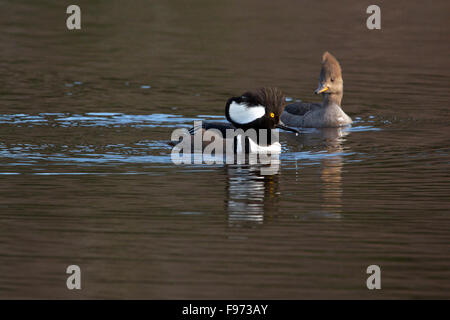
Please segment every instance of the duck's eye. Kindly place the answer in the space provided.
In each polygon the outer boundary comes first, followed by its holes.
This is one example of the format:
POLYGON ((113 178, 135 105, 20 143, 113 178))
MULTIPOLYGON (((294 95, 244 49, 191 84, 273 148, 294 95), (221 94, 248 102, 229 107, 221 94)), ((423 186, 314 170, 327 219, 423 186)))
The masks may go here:
POLYGON ((275 117, 275 115, 272 111, 272 113, 270 113, 270 117, 273 118, 275 117))
POLYGON ((331 81, 334 82, 334 78, 331 78, 331 81))

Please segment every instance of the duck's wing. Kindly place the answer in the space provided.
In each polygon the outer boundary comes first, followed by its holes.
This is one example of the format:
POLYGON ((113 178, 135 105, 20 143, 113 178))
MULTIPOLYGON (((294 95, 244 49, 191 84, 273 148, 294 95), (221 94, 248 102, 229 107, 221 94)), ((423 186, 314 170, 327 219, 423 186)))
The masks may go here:
POLYGON ((236 129, 231 123, 221 122, 204 122, 203 121, 202 126, 192 127, 189 131, 190 134, 194 134, 197 130, 202 129, 207 130, 211 129, 215 129, 220 131, 223 137, 227 136, 226 135, 226 131, 227 129, 231 129, 235 130, 236 129))
POLYGON ((285 107, 284 111, 290 114, 298 116, 303 116, 308 112, 318 107, 320 107, 320 104, 316 103, 294 102, 296 103, 294 103, 290 104, 285 107))

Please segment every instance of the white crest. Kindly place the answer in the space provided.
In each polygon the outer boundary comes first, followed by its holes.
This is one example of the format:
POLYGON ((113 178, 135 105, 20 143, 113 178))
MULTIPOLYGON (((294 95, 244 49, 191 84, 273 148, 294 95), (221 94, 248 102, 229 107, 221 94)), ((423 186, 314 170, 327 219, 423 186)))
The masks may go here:
POLYGON ((255 120, 264 116, 265 114, 265 107, 260 105, 256 106, 249 107, 245 104, 240 104, 234 101, 233 101, 229 108, 229 115, 232 121, 239 124, 244 124, 249 123, 255 120))

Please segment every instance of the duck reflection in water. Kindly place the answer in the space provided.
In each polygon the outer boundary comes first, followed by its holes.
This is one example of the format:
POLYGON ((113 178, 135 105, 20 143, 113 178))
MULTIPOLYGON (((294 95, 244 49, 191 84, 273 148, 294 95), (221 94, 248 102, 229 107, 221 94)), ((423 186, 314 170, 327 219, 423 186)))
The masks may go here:
POLYGON ((289 139, 288 143, 304 149, 319 148, 327 153, 321 160, 320 167, 321 195, 321 206, 316 210, 305 213, 304 218, 320 217, 327 218, 340 218, 342 210, 342 198, 343 194, 342 181, 342 173, 344 161, 343 157, 344 149, 343 145, 349 132, 346 128, 324 128, 320 129, 312 129, 309 133, 300 135, 297 139, 289 139))
MULTIPOLYGON (((281 212, 280 195, 282 191, 280 187, 280 167, 272 167, 272 174, 263 171, 264 166, 252 165, 232 165, 224 167, 227 175, 226 200, 226 210, 228 214, 229 227, 254 227, 260 225, 277 216, 281 212)), ((341 219, 343 190, 342 185, 343 157, 345 137, 350 133, 344 128, 324 128, 319 130, 313 129, 297 137, 287 134, 287 143, 290 149, 295 150, 305 149, 322 150, 327 154, 320 159, 320 172, 318 178, 320 182, 320 206, 315 210, 307 212, 300 212, 302 219, 326 218, 324 219, 341 219)), ((302 166, 302 160, 298 160, 297 172, 302 166)), ((297 181, 302 182, 301 175, 297 181)), ((301 185, 296 188, 301 188, 301 185)))
POLYGON ((267 171, 267 165, 265 168, 257 165, 234 165, 226 167, 228 179, 226 190, 227 194, 226 207, 228 215, 229 226, 236 227, 250 227, 261 224, 272 216, 277 214, 278 210, 279 192, 279 167, 272 164, 269 169, 274 171, 269 175, 267 171))
MULTIPOLYGON (((343 148, 342 144, 348 132, 346 127, 352 123, 351 118, 344 113, 340 106, 343 92, 343 84, 341 68, 339 63, 334 56, 326 51, 322 58, 322 67, 319 78, 319 87, 315 92, 324 96, 322 104, 294 103, 287 106, 281 116, 284 122, 296 127, 319 128, 299 136, 288 135, 287 138, 293 146, 292 150, 311 149, 319 148, 329 154, 321 157, 321 171, 320 175, 321 185, 320 193, 322 198, 319 208, 302 215, 306 218, 309 216, 318 217, 339 218, 342 210, 342 199, 343 193, 342 186, 343 148)), ((277 211, 280 205, 273 205, 273 202, 278 202, 279 188, 278 184, 279 178, 278 174, 272 175, 258 175, 258 167, 227 167, 228 172, 228 195, 227 208, 230 224, 240 221, 246 221, 260 224, 264 222, 264 213, 277 211)))

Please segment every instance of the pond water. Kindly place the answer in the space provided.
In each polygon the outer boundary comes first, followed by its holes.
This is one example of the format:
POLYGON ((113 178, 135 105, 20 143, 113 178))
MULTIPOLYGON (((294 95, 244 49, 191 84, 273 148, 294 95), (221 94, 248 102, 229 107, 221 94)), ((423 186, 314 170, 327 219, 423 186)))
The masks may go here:
POLYGON ((120 298, 171 299, 450 298, 450 197, 449 44, 448 1, 433 1, 432 5, 402 1, 381 5, 382 29, 371 31, 365 27, 367 1, 319 2, 212 1, 133 1, 125 6, 123 1, 78 1, 82 11, 82 30, 67 31, 65 5, 50 1, 6 1, 0 2, 0 58, 0 298, 120 298), (342 64, 345 84, 343 108, 355 121, 351 128, 322 130, 308 129, 298 136, 288 132, 279 133, 282 146, 279 169, 273 175, 261 175, 258 167, 246 165, 174 165, 171 160, 171 148, 167 143, 174 128, 190 128, 195 120, 223 120, 226 99, 260 86, 279 86, 291 100, 319 101, 313 92, 317 85, 322 52, 329 50, 342 64), (67 265, 78 264, 82 272, 82 291, 70 291, 66 289, 67 265), (367 266, 377 265, 381 267, 382 290, 367 290, 367 266))

